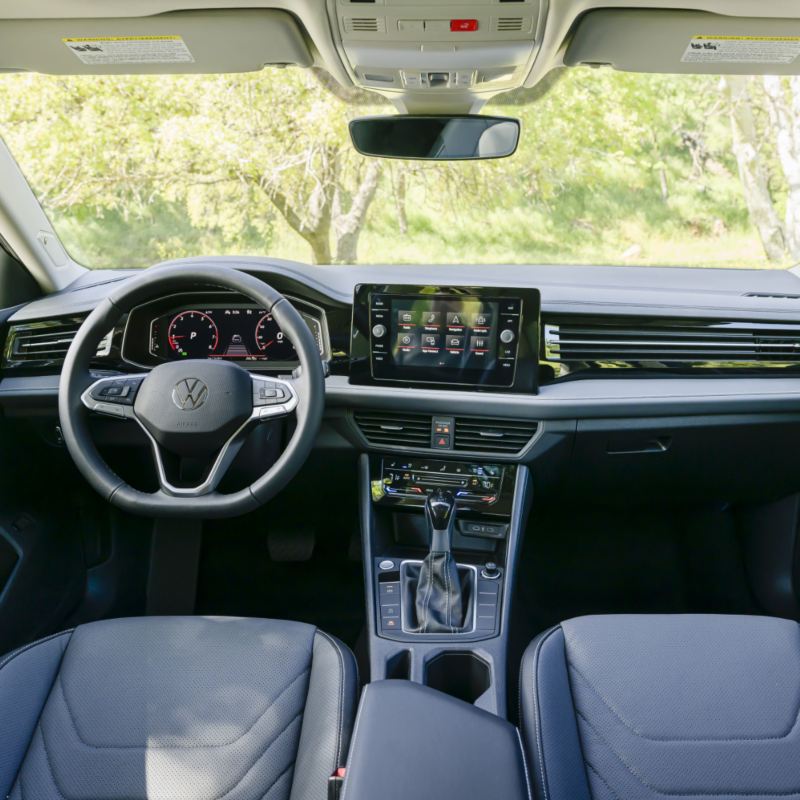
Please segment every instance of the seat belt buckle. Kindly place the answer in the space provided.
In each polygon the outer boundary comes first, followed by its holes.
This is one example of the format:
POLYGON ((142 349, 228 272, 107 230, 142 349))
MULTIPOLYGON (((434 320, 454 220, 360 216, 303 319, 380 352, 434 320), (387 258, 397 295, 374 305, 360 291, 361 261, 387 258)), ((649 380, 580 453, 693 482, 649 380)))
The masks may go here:
POLYGON ((328 784, 328 800, 339 800, 344 782, 346 771, 346 767, 340 767, 329 777, 328 784))

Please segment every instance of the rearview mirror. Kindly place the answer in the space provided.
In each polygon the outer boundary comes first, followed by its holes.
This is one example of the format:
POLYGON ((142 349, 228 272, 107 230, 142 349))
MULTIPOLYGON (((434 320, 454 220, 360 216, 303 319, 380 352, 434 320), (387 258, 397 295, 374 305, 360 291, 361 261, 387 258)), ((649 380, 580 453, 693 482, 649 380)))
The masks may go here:
POLYGON ((365 117, 350 121, 349 128, 354 148, 362 155, 413 160, 460 160, 502 158, 512 155, 517 147, 521 123, 515 119, 474 115, 452 116, 400 116, 365 117))

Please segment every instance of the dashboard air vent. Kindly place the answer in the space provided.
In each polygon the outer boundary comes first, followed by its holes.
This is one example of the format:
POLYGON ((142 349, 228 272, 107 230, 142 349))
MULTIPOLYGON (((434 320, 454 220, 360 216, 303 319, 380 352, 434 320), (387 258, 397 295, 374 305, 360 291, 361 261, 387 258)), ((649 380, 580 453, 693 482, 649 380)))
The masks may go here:
POLYGON ((788 323, 724 322, 688 320, 660 320, 649 323, 635 323, 628 320, 611 318, 602 322, 577 320, 544 326, 545 357, 550 362, 608 362, 641 363, 653 365, 676 363, 732 365, 767 363, 800 364, 800 325, 788 323))
POLYGON ((498 32, 518 32, 522 30, 523 26, 523 18, 519 17, 501 17, 497 19, 496 28, 498 32))
POLYGON ((479 452, 516 454, 524 449, 536 434, 538 427, 537 423, 520 420, 462 417, 456 417, 454 429, 454 450, 479 452))
POLYGON ((349 33, 371 33, 384 32, 385 28, 385 22, 383 19, 362 17, 356 18, 345 18, 345 31, 349 33))
POLYGON ((431 443, 432 419, 431 415, 408 413, 396 413, 392 411, 360 411, 354 413, 354 420, 368 442, 373 445, 389 445, 399 447, 429 448, 431 443))
MULTIPOLYGON (((50 365, 62 362, 83 320, 75 317, 57 320, 48 320, 20 325, 12 326, 5 347, 3 361, 3 367, 24 365, 25 366, 50 365)), ((98 345, 97 355, 101 357, 110 354, 112 334, 108 333, 98 345)))

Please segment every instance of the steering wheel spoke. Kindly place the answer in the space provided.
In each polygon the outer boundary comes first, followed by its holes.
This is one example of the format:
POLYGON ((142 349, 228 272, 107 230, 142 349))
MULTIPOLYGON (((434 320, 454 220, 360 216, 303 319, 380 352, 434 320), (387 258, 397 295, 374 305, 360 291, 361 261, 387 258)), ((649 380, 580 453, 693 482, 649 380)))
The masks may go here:
POLYGON ((136 395, 146 375, 142 374, 130 374, 105 377, 95 381, 81 394, 81 401, 86 408, 98 414, 120 419, 135 419, 133 408, 136 395))
POLYGON ((247 420, 223 445, 214 459, 203 480, 198 484, 191 486, 179 486, 169 479, 162 448, 138 418, 133 415, 150 442, 160 487, 165 494, 174 497, 198 497, 211 494, 215 492, 243 445, 253 418, 247 420))
POLYGON ((299 401, 296 386, 296 382, 290 379, 262 376, 253 374, 251 376, 253 387, 253 418, 260 420, 272 419, 292 413, 296 408, 299 401))

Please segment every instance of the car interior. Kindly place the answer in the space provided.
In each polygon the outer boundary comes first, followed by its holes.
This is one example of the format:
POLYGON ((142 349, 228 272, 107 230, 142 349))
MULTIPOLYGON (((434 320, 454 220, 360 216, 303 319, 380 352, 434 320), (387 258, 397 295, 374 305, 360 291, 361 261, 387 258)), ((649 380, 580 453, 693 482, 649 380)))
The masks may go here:
MULTIPOLYGON (((71 255, 8 147, 0 143, 0 651, 0 794, 14 800, 326 800, 461 800, 467 798, 570 800, 800 798, 800 478, 794 468, 800 445, 800 271, 789 269, 687 269, 677 256, 673 266, 464 263, 308 263, 260 254, 193 253, 146 267, 87 268, 71 255)), ((555 72, 604 67, 626 73, 800 76, 800 6, 789 0, 144 0, 0 0, 0 73, 85 77, 311 71, 339 92, 364 91, 386 105, 349 123, 353 151, 370 159, 463 161, 511 157, 529 132, 514 117, 479 113, 492 98, 543 87, 555 72)))

